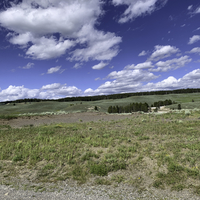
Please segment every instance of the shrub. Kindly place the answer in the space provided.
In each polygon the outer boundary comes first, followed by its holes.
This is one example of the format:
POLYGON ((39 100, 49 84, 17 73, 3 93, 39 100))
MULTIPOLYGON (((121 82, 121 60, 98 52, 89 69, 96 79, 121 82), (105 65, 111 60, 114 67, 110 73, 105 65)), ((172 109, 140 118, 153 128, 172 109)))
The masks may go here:
POLYGON ((152 111, 156 112, 158 111, 158 108, 157 108, 152 111))
POLYGON ((184 171, 184 168, 181 166, 172 162, 172 163, 169 164, 168 169, 169 172, 177 172, 184 171))
POLYGON ((12 160, 14 162, 22 161, 23 159, 22 155, 20 153, 19 155, 15 155, 12 160))
POLYGON ((90 173, 93 174, 101 176, 107 176, 109 171, 107 166, 105 164, 99 163, 101 164, 92 164, 90 167, 90 173))
POLYGON ((185 110, 185 115, 188 116, 191 114, 190 110, 185 110))
POLYGON ((112 167, 112 171, 116 171, 124 169, 126 169, 126 163, 124 162, 120 162, 118 163, 113 163, 112 167))

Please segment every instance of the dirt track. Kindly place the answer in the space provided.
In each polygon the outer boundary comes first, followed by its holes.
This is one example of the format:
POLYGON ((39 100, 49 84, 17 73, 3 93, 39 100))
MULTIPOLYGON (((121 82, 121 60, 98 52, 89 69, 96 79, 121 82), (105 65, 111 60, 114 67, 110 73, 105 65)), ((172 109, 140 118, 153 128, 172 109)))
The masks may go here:
POLYGON ((122 119, 129 118, 133 117, 133 115, 124 115, 114 114, 110 115, 105 113, 90 113, 86 112, 88 113, 73 113, 62 115, 57 115, 39 116, 35 116, 27 117, 27 116, 16 118, 18 119, 6 120, 0 120, 0 125, 9 125, 13 128, 18 128, 26 126, 31 126, 29 125, 38 126, 43 124, 60 123, 72 123, 81 122, 98 121, 100 120, 105 121, 118 120, 122 119))

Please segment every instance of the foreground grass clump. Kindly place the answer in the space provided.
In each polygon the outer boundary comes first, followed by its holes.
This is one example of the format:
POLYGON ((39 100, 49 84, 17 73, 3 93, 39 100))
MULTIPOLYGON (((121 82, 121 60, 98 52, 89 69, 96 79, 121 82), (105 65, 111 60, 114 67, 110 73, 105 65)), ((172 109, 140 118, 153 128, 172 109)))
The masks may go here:
POLYGON ((119 121, 64 124, 53 124, 48 126, 32 127, 17 129, 8 128, 6 129, 0 129, 0 179, 5 181, 14 176, 28 179, 34 182, 54 182, 66 180, 77 181, 83 183, 114 185, 125 183, 141 189, 152 187, 179 191, 185 189, 189 189, 200 195, 200 133, 199 112, 192 112, 186 115, 184 111, 179 113, 170 113, 161 115, 135 114, 132 118, 119 121))

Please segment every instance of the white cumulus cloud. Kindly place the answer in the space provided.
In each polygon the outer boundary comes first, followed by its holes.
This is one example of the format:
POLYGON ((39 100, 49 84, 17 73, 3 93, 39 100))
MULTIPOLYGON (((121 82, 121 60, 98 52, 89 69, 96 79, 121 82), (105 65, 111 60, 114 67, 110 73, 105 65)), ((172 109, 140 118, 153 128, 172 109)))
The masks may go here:
POLYGON ((43 0, 45 1, 37 0, 21 0, 11 4, 11 6, 0 11, 0 25, 10 31, 8 37, 11 44, 18 45, 25 50, 26 57, 41 60, 56 58, 66 54, 68 59, 77 61, 100 60, 110 60, 119 53, 119 49, 118 45, 121 41, 121 37, 115 35, 115 33, 105 32, 96 29, 95 26, 99 17, 103 14, 102 7, 103 1, 97 0, 43 0))
POLYGON ((149 83, 145 85, 144 84, 143 91, 162 90, 171 90, 183 88, 198 88, 200 84, 200 69, 195 69, 197 70, 194 70, 185 75, 182 78, 178 79, 174 78, 176 77, 171 76, 166 79, 163 80, 163 81, 155 83, 149 83))
POLYGON ((60 37, 60 39, 58 42, 57 39, 53 37, 48 38, 44 37, 42 37, 38 39, 34 39, 34 44, 27 50, 26 54, 29 58, 43 60, 60 57, 61 55, 65 54, 67 49, 69 49, 75 45, 75 43, 74 41, 66 40, 63 41, 60 37))
POLYGON ((155 48, 154 52, 152 54, 149 59, 150 60, 154 60, 156 61, 164 58, 169 57, 174 54, 179 52, 180 50, 177 48, 173 46, 167 45, 166 46, 156 45, 155 48))
POLYGON ((101 62, 98 64, 93 66, 92 69, 96 70, 100 70, 104 68, 104 67, 108 65, 108 63, 101 62))
POLYGON ((200 35, 196 35, 192 36, 189 40, 188 44, 192 44, 198 42, 200 39, 200 35))
POLYGON ((27 98, 36 98, 39 94, 39 90, 37 89, 30 89, 26 88, 23 86, 16 86, 10 85, 9 87, 3 90, 0 90, 0 101, 4 101, 20 99, 27 98))
POLYGON ((54 84, 45 85, 38 89, 30 89, 23 86, 17 86, 11 85, 7 88, 3 90, 0 89, 0 102, 3 101, 7 101, 19 99, 30 98, 49 99, 56 99, 66 97, 76 96, 80 96, 82 93, 82 91, 76 87, 74 86, 68 86, 65 84, 63 85, 59 83, 52 83, 54 84))
POLYGON ((45 90, 58 89, 62 86, 61 85, 60 83, 52 83, 54 84, 50 84, 43 86, 42 86, 41 90, 45 90))
POLYGON ((23 45, 22 46, 27 44, 28 42, 33 40, 33 37, 31 33, 29 32, 25 32, 27 33, 17 34, 19 35, 15 34, 8 34, 8 37, 11 37, 10 41, 9 39, 10 43, 19 45, 23 45))
POLYGON ((138 65, 134 65, 134 64, 126 66, 124 69, 128 69, 126 70, 131 69, 147 69, 155 67, 153 66, 151 61, 147 61, 147 62, 136 64, 138 65))
POLYGON ((119 53, 119 49, 118 45, 122 41, 121 37, 117 36, 113 33, 107 32, 109 33, 104 33, 103 31, 99 31, 95 30, 92 26, 88 25, 83 27, 77 35, 79 39, 78 41, 82 44, 87 44, 86 48, 77 49, 70 53, 72 54, 72 55, 70 59, 71 61, 75 60, 78 61, 99 60, 99 61, 104 60, 110 60, 114 57, 119 53))
POLYGON ((200 54, 200 47, 196 47, 194 48, 190 51, 187 53, 193 53, 200 54))
POLYGON ((113 81, 107 81, 103 84, 98 87, 98 88, 94 90, 90 88, 85 90, 84 93, 86 95, 103 95, 114 93, 118 93, 133 92, 139 90, 143 83, 157 78, 158 77, 151 73, 150 72, 139 69, 130 70, 124 69, 120 71, 114 71, 110 73, 107 77, 109 79, 113 79, 113 81))
POLYGON ((157 82, 154 81, 154 83, 149 81, 156 79, 158 77, 151 73, 141 70, 133 70, 129 76, 127 75, 129 71, 124 70, 117 72, 113 72, 109 74, 109 77, 114 79, 115 77, 115 80, 111 81, 107 81, 96 89, 89 88, 84 91, 85 96, 86 95, 105 95, 113 93, 117 93, 147 91, 171 90, 173 90, 183 88, 198 88, 200 84, 200 69, 196 69, 188 73, 181 78, 177 79, 175 77, 171 76, 161 81, 157 82), (146 81, 148 81, 148 82, 147 84, 146 81), (139 77, 138 79, 136 78, 139 77))
POLYGON ((171 60, 164 61, 160 61, 156 63, 157 68, 155 69, 149 69, 149 71, 153 71, 158 72, 158 71, 162 72, 166 72, 170 70, 174 70, 179 68, 182 67, 183 67, 187 64, 192 61, 191 57, 190 59, 189 56, 183 56, 179 58, 175 58, 171 60))

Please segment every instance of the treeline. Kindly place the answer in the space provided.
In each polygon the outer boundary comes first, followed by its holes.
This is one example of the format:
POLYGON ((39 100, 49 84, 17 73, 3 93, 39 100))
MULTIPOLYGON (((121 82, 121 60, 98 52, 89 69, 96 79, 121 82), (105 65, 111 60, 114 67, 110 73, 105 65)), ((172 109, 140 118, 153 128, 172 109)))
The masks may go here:
POLYGON ((26 98, 24 99, 20 99, 13 101, 9 101, 1 102, 2 105, 9 103, 25 103, 36 102, 49 101, 53 101, 50 99, 40 99, 34 98, 32 99, 26 98))
POLYGON ((171 105, 177 103, 175 101, 171 102, 173 101, 169 99, 170 100, 161 101, 155 102, 150 106, 153 107, 159 108, 160 106, 164 106, 171 105))
POLYGON ((132 104, 125 106, 109 106, 108 111, 108 113, 130 113, 139 111, 148 112, 148 107, 149 107, 147 103, 132 103, 132 104))
POLYGON ((132 93, 114 94, 108 95, 90 96, 89 96, 69 97, 57 99, 35 99, 37 98, 29 99, 20 99, 13 101, 7 101, 3 102, 4 104, 9 103, 17 103, 28 102, 32 102, 51 101, 65 102, 80 101, 94 101, 110 99, 120 99, 129 97, 133 96, 137 96, 154 95, 160 95, 173 94, 192 93, 200 93, 200 88, 189 88, 187 89, 170 90, 156 91, 142 92, 132 93))
MULTIPOLYGON (((117 106, 119 105, 113 106, 109 106, 107 112, 110 113, 129 113, 141 111, 146 112, 150 111, 150 109, 149 105, 145 102, 146 103, 132 103, 128 105, 124 106, 117 106)), ((160 106, 172 105, 170 104, 174 103, 169 99, 169 100, 155 102, 150 106, 153 107, 160 108, 160 106)))

